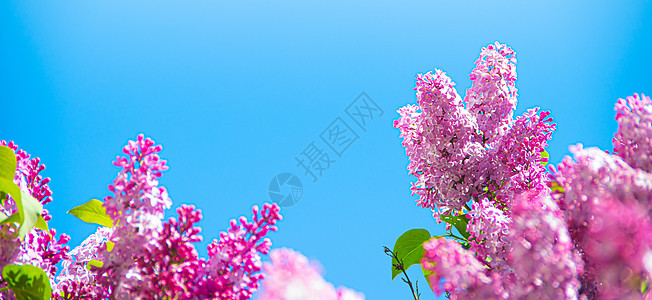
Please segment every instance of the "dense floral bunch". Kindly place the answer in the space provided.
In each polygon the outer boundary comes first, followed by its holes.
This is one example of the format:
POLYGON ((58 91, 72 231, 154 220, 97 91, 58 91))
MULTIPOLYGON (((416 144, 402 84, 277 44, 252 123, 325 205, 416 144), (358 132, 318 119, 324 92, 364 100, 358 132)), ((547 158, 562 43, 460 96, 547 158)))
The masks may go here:
POLYGON ((338 287, 336 290, 333 285, 325 281, 321 274, 321 268, 319 264, 310 261, 300 253, 290 249, 282 248, 273 250, 270 255, 271 263, 265 263, 264 270, 268 277, 263 283, 263 289, 261 294, 257 299, 264 300, 301 300, 305 299, 324 300, 365 300, 364 295, 344 287, 338 287))
POLYGON ((507 46, 496 43, 484 48, 471 75, 473 82, 463 101, 454 87, 455 83, 442 71, 438 70, 417 77, 417 105, 409 105, 399 110, 401 116, 393 125, 400 129, 406 151, 410 159, 409 172, 418 178, 412 188, 413 194, 419 195, 418 205, 432 209, 438 221, 440 214, 450 214, 461 209, 472 199, 491 198, 500 209, 509 206, 510 199, 525 190, 545 183, 547 176, 541 162, 541 154, 555 128, 555 124, 550 123, 549 112, 541 111, 537 108, 529 110, 523 115, 513 119, 517 93, 514 85, 516 77, 514 52, 507 46))
POLYGON ((547 159, 542 155, 555 127, 547 113, 534 108, 513 120, 516 103, 516 77, 514 52, 508 47, 497 43, 484 48, 470 77, 473 83, 463 100, 457 93, 451 80, 441 70, 417 76, 417 105, 409 105, 399 110, 400 118, 393 124, 399 129, 410 160, 408 171, 418 178, 411 190, 419 196, 418 205, 432 209, 436 219, 455 224, 463 237, 454 236, 460 243, 436 237, 424 243, 423 269, 434 291, 439 294, 444 292, 453 299, 481 298, 485 299, 530 298, 557 299, 630 299, 650 296, 646 289, 652 269, 652 173, 652 101, 644 96, 635 95, 619 101, 616 107, 619 128, 614 139, 614 153, 610 154, 594 148, 570 147, 575 159, 567 158, 549 173, 544 168, 547 159))
MULTIPOLYGON (((66 234, 55 240, 55 230, 32 229, 22 241, 17 235, 17 225, 10 223, 0 226, 0 269, 10 264, 37 266, 46 272, 52 288, 52 298, 67 299, 251 299, 263 279, 261 255, 269 254, 271 242, 266 236, 268 232, 277 230, 276 224, 281 218, 279 205, 265 203, 261 209, 254 205, 252 221, 242 217, 238 220, 231 220, 228 230, 220 233, 220 238, 208 244, 209 259, 199 257, 194 244, 202 240, 199 227, 194 225, 202 219, 201 211, 192 206, 183 205, 177 209, 178 217, 163 222, 164 212, 172 203, 164 187, 158 185, 158 179, 167 168, 165 161, 158 156, 162 146, 156 146, 152 140, 141 135, 122 149, 126 156, 117 158, 114 164, 122 169, 108 189, 114 194, 105 198, 103 206, 113 226, 100 228, 71 252, 66 244, 70 239, 66 234), (56 266, 60 261, 62 268, 58 275, 56 266)), ((18 165, 14 182, 43 204, 51 201, 48 180, 37 174, 44 169, 37 158, 33 159, 11 142, 7 144, 3 141, 0 145, 7 146, 15 152, 18 165)), ((18 207, 9 194, 2 194, 6 198, 2 207, 3 213, 9 217, 18 207)), ((5 290, 2 295, 3 300, 13 298, 13 292, 5 290)), ((50 218, 45 210, 42 217, 46 222, 50 218)))
POLYGON ((613 140, 614 153, 610 154, 595 148, 583 148, 581 144, 570 148, 575 158, 566 157, 556 168, 552 167, 552 184, 557 188, 554 195, 563 212, 576 249, 582 256, 585 266, 585 272, 581 276, 582 292, 590 296, 601 296, 605 298, 630 298, 640 296, 640 286, 649 283, 652 270, 652 122, 652 102, 649 97, 636 95, 619 100, 615 107, 618 129, 613 140))

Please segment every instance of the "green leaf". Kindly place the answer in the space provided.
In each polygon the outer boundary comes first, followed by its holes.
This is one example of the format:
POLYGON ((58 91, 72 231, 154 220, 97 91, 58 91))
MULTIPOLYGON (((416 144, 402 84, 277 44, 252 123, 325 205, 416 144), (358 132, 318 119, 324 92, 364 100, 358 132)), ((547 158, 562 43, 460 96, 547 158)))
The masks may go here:
POLYGON ((46 273, 40 268, 30 265, 8 265, 3 268, 2 273, 3 280, 7 283, 9 289, 13 290, 16 299, 21 300, 32 300, 41 299, 45 300, 50 299, 52 291, 49 279, 46 273))
POLYGON ((41 216, 42 208, 42 204, 28 193, 21 190, 21 195, 20 200, 16 201, 17 208, 17 212, 19 215, 20 223, 20 227, 18 232, 18 236, 22 239, 36 224, 38 220, 41 216))
POLYGON ((549 158, 549 154, 545 149, 542 153, 541 151, 541 158, 545 158, 545 161, 544 161, 539 162, 544 166, 546 166, 548 163, 549 158))
POLYGON ((20 214, 17 212, 9 216, 4 216, 0 222, 0 226, 2 225, 16 223, 20 223, 20 214))
POLYGON ((49 232, 49 228, 46 221, 43 219, 42 215, 39 215, 37 221, 35 225, 35 227, 45 231, 49 232))
POLYGON ((469 239, 470 235, 467 231, 467 225, 469 221, 469 219, 464 215, 451 216, 449 215, 440 215, 440 219, 445 222, 454 226, 457 230, 464 238, 469 239))
MULTIPOLYGON (((20 190, 19 186, 14 183, 13 182, 13 177, 12 179, 8 179, 0 178, 0 192, 2 192, 11 195, 14 200, 19 200, 20 198, 20 190)), ((0 204, 4 204, 5 198, 7 198, 3 196, 0 200, 0 204)))
POLYGON ((103 266, 103 262, 96 260, 91 260, 87 263, 86 268, 90 271, 92 266, 94 266, 99 268, 103 266))
POLYGON ((648 280, 642 280, 641 282, 640 291, 641 293, 645 293, 647 291, 648 287, 648 280))
POLYGON ((87 223, 97 224, 108 227, 113 228, 113 220, 107 215, 102 201, 95 199, 91 199, 91 200, 83 204, 72 209, 68 212, 81 220, 87 223))
POLYGON ((0 179, 5 179, 13 181, 15 174, 17 166, 17 162, 15 154, 13 150, 6 146, 0 146, 0 179))
MULTIPOLYGON (((415 264, 420 264, 424 251, 423 244, 430 239, 431 235, 426 229, 413 229, 406 232, 397 239, 393 251, 400 260, 402 261, 404 269, 406 270, 411 266, 415 264)), ((398 263, 393 257, 392 262, 392 280, 401 272, 393 266, 398 263)))
POLYGON ((107 251, 110 252, 111 252, 115 244, 114 242, 108 241, 106 243, 107 251))

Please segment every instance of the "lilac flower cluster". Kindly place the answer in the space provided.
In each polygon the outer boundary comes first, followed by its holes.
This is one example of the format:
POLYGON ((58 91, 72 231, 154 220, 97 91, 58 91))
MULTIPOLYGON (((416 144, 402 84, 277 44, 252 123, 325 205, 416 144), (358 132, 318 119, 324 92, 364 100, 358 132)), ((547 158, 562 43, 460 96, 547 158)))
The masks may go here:
POLYGON ((652 254, 652 165, 651 161, 652 149, 652 102, 649 97, 636 95, 619 100, 615 106, 618 129, 613 140, 614 153, 608 153, 595 148, 583 148, 581 144, 571 147, 574 158, 566 157, 556 168, 551 166, 551 186, 558 187, 554 195, 563 211, 575 248, 580 254, 585 266, 585 271, 580 277, 582 285, 581 292, 589 298, 629 299, 642 297, 640 287, 648 284, 651 277, 650 270, 645 268, 645 258, 652 254))
POLYGON ((484 48, 470 77, 473 82, 463 101, 458 94, 451 79, 441 70, 416 76, 417 106, 409 105, 399 110, 400 117, 393 125, 400 130, 406 152, 410 159, 408 172, 418 178, 412 187, 413 194, 419 195, 418 205, 432 209, 437 221, 440 214, 449 214, 460 209, 472 199, 491 198, 501 209, 508 206, 511 198, 523 191, 546 182, 545 168, 540 164, 542 152, 556 127, 547 112, 531 109, 514 121, 513 116, 517 95, 515 86, 516 74, 514 52, 507 46, 496 43, 484 48))
MULTIPOLYGON (((113 228, 102 227, 71 251, 65 244, 70 240, 66 234, 55 240, 55 230, 32 229, 22 241, 17 238, 17 225, 9 224, 0 227, 0 269, 8 264, 30 264, 43 269, 50 279, 54 299, 230 299, 237 300, 250 299, 259 288, 263 278, 261 256, 270 253, 271 241, 265 236, 271 231, 277 231, 276 223, 282 219, 279 205, 265 203, 261 209, 254 205, 252 221, 242 217, 238 220, 231 220, 229 229, 208 245, 209 259, 199 257, 194 244, 202 240, 201 229, 195 225, 202 219, 201 211, 190 205, 183 205, 177 209, 178 217, 162 221, 165 211, 172 203, 164 187, 158 185, 158 179, 168 167, 158 154, 163 148, 140 134, 136 141, 130 141, 123 151, 126 156, 117 158, 113 165, 122 168, 109 188, 113 195, 103 198, 106 212, 113 222, 113 228), (58 275, 56 265, 61 262, 62 270, 58 275)), ((38 173, 44 169, 37 158, 30 160, 28 155, 13 144, 2 141, 0 145, 6 145, 17 153, 18 168, 14 182, 44 204, 51 201, 51 193, 47 185, 49 179, 43 179, 38 173)), ((16 204, 8 195, 1 211, 8 215, 16 212, 16 204)), ((9 290, 2 293, 2 299, 12 299, 13 295, 9 290)), ((51 219, 44 212, 44 220, 51 219)))
POLYGON ((495 207, 488 199, 484 198, 479 202, 473 203, 471 212, 468 215, 470 220, 467 226, 467 231, 472 237, 469 242, 471 251, 477 253, 477 257, 495 270, 506 271, 502 269, 507 267, 507 238, 509 234, 509 227, 511 220, 503 211, 495 207))
POLYGON ((545 188, 527 191, 521 194, 515 199, 511 212, 513 222, 507 242, 510 246, 508 258, 508 264, 512 269, 514 282, 505 281, 510 284, 510 297, 520 299, 534 295, 538 295, 551 299, 576 299, 578 295, 579 284, 578 275, 582 270, 583 264, 577 253, 573 251, 573 245, 561 212, 550 196, 550 189, 545 188))
POLYGON ((330 283, 325 281, 321 274, 321 266, 316 262, 310 261, 300 253, 290 249, 283 248, 273 250, 270 255, 271 263, 265 263, 264 270, 268 277, 263 283, 263 290, 257 299, 264 300, 302 300, 306 299, 323 300, 365 300, 364 295, 353 290, 343 287, 336 288, 330 283))
POLYGON ((463 298, 478 297, 482 294, 487 294, 482 290, 491 285, 493 280, 485 274, 485 266, 473 256, 471 252, 464 250, 459 243, 440 238, 434 238, 424 244, 424 260, 422 264, 423 268, 432 272, 432 275, 428 278, 435 293, 440 294, 444 291, 450 295, 452 299, 463 298), (442 282, 443 278, 447 281, 442 282))
POLYGON ((104 288, 96 284, 95 279, 95 273, 90 271, 87 265, 93 260, 102 261, 103 257, 99 252, 100 248, 105 245, 113 230, 107 227, 99 227, 97 231, 89 236, 83 242, 68 253, 68 258, 62 261, 62 270, 56 278, 56 285, 53 285, 53 289, 60 292, 58 297, 65 299, 76 299, 81 298, 96 299, 101 297, 104 293, 104 288))
POLYGON ((161 146, 155 146, 153 141, 140 135, 137 140, 129 143, 123 151, 128 157, 118 157, 114 164, 122 168, 110 189, 115 195, 104 198, 107 213, 115 223, 110 237, 111 249, 105 243, 98 248, 98 255, 103 263, 101 267, 92 269, 95 284, 104 287, 101 297, 121 299, 249 299, 259 287, 259 282, 262 278, 260 255, 268 253, 271 243, 265 236, 268 232, 277 230, 275 223, 282 219, 277 205, 264 204, 262 211, 254 205, 252 223, 242 216, 238 222, 232 220, 228 232, 221 232, 219 241, 215 240, 208 246, 209 259, 200 258, 193 244, 201 241, 200 228, 194 225, 202 219, 202 213, 193 206, 184 205, 177 209, 178 218, 171 218, 165 222, 161 221, 165 209, 172 204, 164 187, 159 187, 157 178, 168 168, 158 155, 161 150, 161 146))
POLYGON ((419 198, 417 205, 432 209, 438 222, 442 215, 464 216, 469 220, 466 229, 467 239, 456 237, 464 243, 435 238, 424 244, 425 254, 421 263, 436 294, 446 292, 451 299, 509 299, 534 298, 557 299, 639 299, 652 294, 644 288, 649 285, 652 268, 652 131, 652 103, 648 97, 636 95, 618 101, 616 108, 619 127, 614 139, 614 153, 610 154, 594 148, 570 147, 575 159, 567 158, 548 172, 543 165, 548 161, 542 155, 555 127, 548 113, 537 108, 527 110, 523 115, 513 118, 517 95, 515 85, 516 76, 514 52, 507 46, 496 43, 484 48, 470 77, 473 82, 463 101, 454 88, 454 83, 440 70, 416 77, 417 105, 408 105, 398 110, 400 116, 393 125, 400 130, 409 160, 408 171, 417 178, 411 189, 419 198))

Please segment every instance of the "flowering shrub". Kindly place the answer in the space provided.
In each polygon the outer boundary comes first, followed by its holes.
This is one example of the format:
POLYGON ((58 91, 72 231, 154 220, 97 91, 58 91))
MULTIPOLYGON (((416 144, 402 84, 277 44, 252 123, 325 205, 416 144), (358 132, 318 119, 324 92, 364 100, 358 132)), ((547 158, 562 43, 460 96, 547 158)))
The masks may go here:
POLYGON ((263 278, 261 256, 270 252, 271 241, 265 237, 268 232, 277 230, 275 223, 282 219, 279 206, 275 204, 264 204, 262 208, 253 206, 251 220, 241 217, 237 220, 231 220, 228 230, 220 233, 220 238, 208 245, 208 258, 200 258, 193 244, 202 240, 200 228, 194 225, 202 218, 201 211, 190 205, 183 205, 176 210, 178 217, 163 221, 164 211, 173 204, 164 187, 159 186, 158 179, 167 168, 166 163, 158 155, 162 148, 149 139, 141 135, 122 149, 125 155, 117 158, 113 164, 121 169, 109 189, 113 194, 102 201, 94 200, 69 211, 84 221, 104 225, 72 251, 66 244, 70 239, 65 233, 55 240, 56 230, 46 228, 51 216, 41 207, 52 200, 47 178, 42 178, 39 174, 45 167, 11 142, 0 141, 0 185, 2 205, 2 225, 0 232, 0 265, 2 269, 3 299, 151 299, 250 299, 263 278), (61 262, 62 271, 57 275, 57 265, 61 262))
MULTIPOLYGON (((567 157, 556 167, 545 168, 548 156, 545 148, 556 128, 548 112, 535 107, 514 119, 513 114, 517 101, 515 53, 509 46, 496 43, 483 49, 470 76, 472 83, 463 100, 450 78, 440 70, 416 76, 417 105, 408 105, 398 110, 400 116, 393 125, 400 130, 409 160, 408 171, 417 178, 412 185, 413 195, 418 195, 417 205, 432 209, 436 222, 446 222, 447 235, 432 237, 426 230, 410 230, 398 239, 391 253, 393 278, 413 264, 421 264, 430 286, 439 295, 443 293, 454 299, 517 299, 524 298, 563 299, 640 299, 652 295, 647 288, 652 270, 652 111, 652 103, 648 97, 636 95, 618 101, 616 109, 619 128, 613 140, 613 154, 594 148, 584 149, 581 145, 570 147, 575 159, 567 157)), ((403 279, 412 287, 410 279, 403 279)))
MULTIPOLYGON (((173 204, 165 189, 157 181, 168 168, 158 154, 163 148, 140 134, 136 141, 131 141, 123 149, 124 156, 118 156, 113 164, 121 169, 108 190, 113 194, 102 201, 93 199, 69 212, 85 222, 103 225, 71 251, 67 244, 71 237, 63 234, 55 240, 56 230, 48 228, 47 223, 52 217, 41 206, 52 201, 48 178, 38 175, 46 167, 11 142, 0 141, 0 236, 1 299, 229 299, 238 300, 251 299, 265 277, 261 256, 270 253, 271 241, 265 236, 271 231, 277 231, 276 223, 282 219, 279 205, 266 203, 261 207, 253 206, 251 221, 244 217, 231 220, 228 228, 208 245, 208 258, 199 257, 193 243, 202 241, 201 228, 194 225, 202 219, 201 211, 190 205, 183 205, 176 209, 178 217, 163 221, 164 213, 173 204), (62 270, 58 273, 57 266, 60 262, 62 270)), ((288 248, 272 252, 272 265, 264 266, 270 278, 260 299, 283 299, 300 290, 313 299, 363 300, 365 296, 345 288, 335 289, 323 280, 314 264, 308 264, 306 258, 288 248), (282 284, 286 280, 294 283, 289 286, 282 284)))

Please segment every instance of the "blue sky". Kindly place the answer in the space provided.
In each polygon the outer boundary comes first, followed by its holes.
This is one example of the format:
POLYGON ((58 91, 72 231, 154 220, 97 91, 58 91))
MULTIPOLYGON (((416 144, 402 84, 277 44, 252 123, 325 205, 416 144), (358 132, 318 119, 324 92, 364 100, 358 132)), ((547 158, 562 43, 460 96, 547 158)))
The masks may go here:
MULTIPOLYGON (((312 3, 300 1, 1 1, 0 6, 0 99, 3 108, 0 139, 12 140, 47 164, 45 175, 51 177, 55 201, 47 206, 54 217, 50 225, 72 236, 71 246, 77 245, 96 228, 77 220, 64 212, 92 198, 101 198, 118 170, 110 164, 126 142, 143 132, 163 145, 170 168, 161 181, 168 189, 175 205, 193 203, 204 211, 204 242, 198 249, 205 256, 205 244, 226 228, 229 219, 249 214, 251 205, 269 201, 267 190, 270 180, 281 171, 297 174, 304 184, 301 202, 284 210, 279 232, 270 235, 275 247, 291 247, 322 263, 328 281, 364 292, 368 299, 410 299, 409 289, 398 280, 391 282, 389 262, 381 246, 391 246, 399 235, 410 228, 426 228, 433 234, 441 231, 426 210, 416 207, 410 194, 406 155, 392 123, 398 108, 414 101, 414 76, 440 67, 456 81, 461 94, 471 84, 467 77, 482 47, 497 40, 517 50, 519 102, 517 113, 536 105, 550 110, 559 127, 548 150, 554 163, 568 153, 567 145, 577 143, 609 149, 615 126, 613 107, 616 99, 638 92, 651 95, 652 4, 645 1, 326 1, 312 3), (352 126, 360 135, 341 156, 331 154, 334 161, 316 182, 297 167, 295 158, 338 117, 349 123, 345 109, 363 91, 385 112, 367 123, 366 132, 352 126)), ((421 278, 423 300, 433 296, 421 278)), ((416 267, 409 272, 413 278, 420 278, 416 267)))

